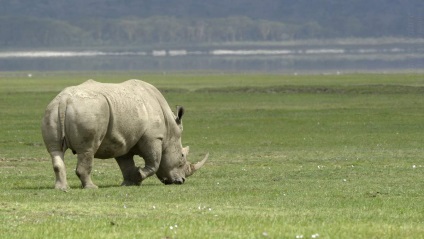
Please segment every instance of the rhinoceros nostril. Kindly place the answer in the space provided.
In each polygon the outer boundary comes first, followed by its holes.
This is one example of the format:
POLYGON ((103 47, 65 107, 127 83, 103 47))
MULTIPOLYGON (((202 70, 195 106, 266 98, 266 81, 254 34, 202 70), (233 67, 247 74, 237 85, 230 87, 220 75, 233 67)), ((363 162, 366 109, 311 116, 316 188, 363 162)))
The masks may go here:
POLYGON ((174 183, 172 181, 167 179, 168 178, 162 178, 164 179, 160 179, 160 180, 163 184, 168 185, 174 183))

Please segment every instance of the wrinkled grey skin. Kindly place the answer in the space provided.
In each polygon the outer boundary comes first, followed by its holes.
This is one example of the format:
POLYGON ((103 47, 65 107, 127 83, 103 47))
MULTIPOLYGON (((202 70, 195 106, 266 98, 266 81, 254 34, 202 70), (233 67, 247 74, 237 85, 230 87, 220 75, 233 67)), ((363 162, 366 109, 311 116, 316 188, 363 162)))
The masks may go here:
POLYGON ((47 150, 51 156, 56 179, 55 189, 68 190, 64 160, 64 154, 67 149, 71 149, 78 158, 76 173, 80 179, 83 188, 98 188, 91 180, 93 158, 115 158, 123 174, 123 185, 140 185, 143 180, 154 174, 165 184, 183 184, 185 179, 201 167, 207 159, 208 154, 201 162, 192 165, 187 161, 188 147, 183 148, 181 142, 183 107, 177 107, 177 115, 174 115, 163 96, 154 86, 139 80, 129 80, 119 84, 106 84, 89 80, 80 85, 66 88, 53 99, 46 109, 42 124, 42 134, 47 150), (142 168, 136 167, 133 158, 137 154, 144 159, 146 165, 142 168))

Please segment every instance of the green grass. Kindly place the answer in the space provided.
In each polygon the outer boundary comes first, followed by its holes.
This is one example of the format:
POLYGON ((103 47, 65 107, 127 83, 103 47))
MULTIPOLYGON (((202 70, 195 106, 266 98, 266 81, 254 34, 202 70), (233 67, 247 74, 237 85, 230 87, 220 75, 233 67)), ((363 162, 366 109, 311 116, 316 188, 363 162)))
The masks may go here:
POLYGON ((249 74, 219 74, 181 73, 169 75, 140 73, 75 73, 34 73, 31 79, 23 73, 0 73, 0 230, 2 238, 294 238, 298 237, 309 238, 317 234, 322 238, 424 238, 424 153, 423 146, 424 124, 424 74, 360 74, 333 76, 317 75, 293 76, 249 74), (183 185, 164 186, 154 177, 147 179, 141 187, 119 187, 121 176, 115 160, 96 160, 94 164, 93 181, 101 188, 97 190, 81 190, 74 170, 77 159, 68 151, 66 157, 69 184, 73 188, 66 193, 53 189, 54 174, 40 135, 40 120, 49 101, 64 87, 80 83, 89 78, 110 82, 118 82, 132 78, 139 78, 152 83, 164 91, 170 105, 185 105, 183 144, 190 145, 189 160, 198 161, 206 152, 210 152, 209 162, 183 185))

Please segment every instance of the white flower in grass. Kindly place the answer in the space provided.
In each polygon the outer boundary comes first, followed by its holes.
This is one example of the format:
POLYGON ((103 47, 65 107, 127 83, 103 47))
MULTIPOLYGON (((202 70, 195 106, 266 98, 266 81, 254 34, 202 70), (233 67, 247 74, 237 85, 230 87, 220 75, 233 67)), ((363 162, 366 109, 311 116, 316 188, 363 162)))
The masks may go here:
POLYGON ((319 236, 319 234, 317 233, 312 235, 311 234, 311 238, 318 238, 319 236))

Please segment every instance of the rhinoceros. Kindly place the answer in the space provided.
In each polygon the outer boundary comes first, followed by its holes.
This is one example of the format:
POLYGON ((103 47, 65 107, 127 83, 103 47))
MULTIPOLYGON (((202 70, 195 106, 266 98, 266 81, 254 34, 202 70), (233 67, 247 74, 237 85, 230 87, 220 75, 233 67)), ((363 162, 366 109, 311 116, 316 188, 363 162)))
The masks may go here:
POLYGON ((182 119, 185 109, 181 106, 177 106, 177 115, 173 113, 160 91, 151 84, 138 80, 129 80, 118 84, 106 83, 100 83, 93 80, 89 80, 79 85, 68 87, 58 94, 47 106, 42 122, 41 130, 45 145, 51 157, 56 180, 54 188, 64 190, 69 188, 67 181, 64 160, 64 153, 69 148, 77 157, 76 173, 80 180, 83 188, 97 188, 91 178, 93 158, 105 159, 110 158, 115 158, 123 175, 123 181, 121 185, 140 185, 143 180, 155 174, 163 184, 183 184, 186 178, 203 166, 208 157, 209 153, 198 163, 192 164, 187 161, 189 147, 182 147, 181 136, 183 130, 182 119), (136 167, 134 160, 134 155, 138 155, 144 159, 145 167, 136 167))

